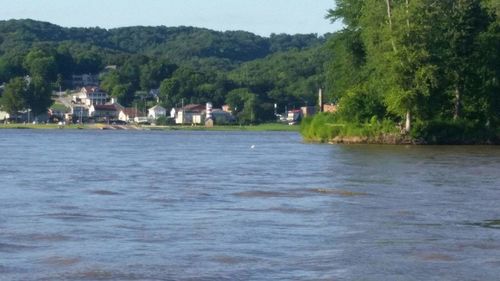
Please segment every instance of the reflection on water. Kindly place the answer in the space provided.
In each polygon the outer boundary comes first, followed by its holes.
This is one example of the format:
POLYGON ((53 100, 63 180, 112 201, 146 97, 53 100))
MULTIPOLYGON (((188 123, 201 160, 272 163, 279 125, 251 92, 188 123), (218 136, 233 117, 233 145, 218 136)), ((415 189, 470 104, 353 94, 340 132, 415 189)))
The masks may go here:
POLYGON ((394 146, 338 146, 303 144, 298 134, 270 132, 159 132, 59 131, 2 130, 0 134, 0 148, 4 153, 0 166, 0 280, 345 280, 497 280, 500 275, 500 174, 500 149, 493 147, 442 146, 438 147, 394 146))

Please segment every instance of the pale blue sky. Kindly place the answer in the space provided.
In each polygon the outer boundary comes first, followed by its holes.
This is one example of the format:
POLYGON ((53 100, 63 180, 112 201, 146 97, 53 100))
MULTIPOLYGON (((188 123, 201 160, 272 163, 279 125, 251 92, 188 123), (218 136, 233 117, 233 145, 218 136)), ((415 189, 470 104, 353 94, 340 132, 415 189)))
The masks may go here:
POLYGON ((272 33, 313 33, 322 34, 339 30, 339 24, 331 24, 323 18, 328 9, 334 7, 334 0, 0 0, 0 20, 28 18, 45 21, 67 27, 98 27, 109 28, 140 25, 153 26, 159 25, 172 26, 184 25, 189 26, 204 27, 220 31, 231 30, 243 30, 266 36, 272 33))

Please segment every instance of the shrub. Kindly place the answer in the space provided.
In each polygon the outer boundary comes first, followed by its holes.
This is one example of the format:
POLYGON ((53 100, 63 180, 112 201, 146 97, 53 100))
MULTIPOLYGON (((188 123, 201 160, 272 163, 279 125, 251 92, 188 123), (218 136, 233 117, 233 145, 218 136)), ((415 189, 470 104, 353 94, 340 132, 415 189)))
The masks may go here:
POLYGON ((415 122, 411 134, 413 138, 418 139, 426 143, 433 144, 464 144, 487 143, 498 142, 498 136, 494 129, 486 127, 478 122, 464 120, 444 120, 438 119, 434 120, 415 122))

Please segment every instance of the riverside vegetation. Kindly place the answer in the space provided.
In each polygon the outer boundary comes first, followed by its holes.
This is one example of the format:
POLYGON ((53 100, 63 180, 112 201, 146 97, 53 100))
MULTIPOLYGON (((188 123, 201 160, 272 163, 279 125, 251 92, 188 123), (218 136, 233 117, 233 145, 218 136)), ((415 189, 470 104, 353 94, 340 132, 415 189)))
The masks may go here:
POLYGON ((408 143, 500 143, 500 2, 496 0, 335 0, 336 8, 329 11, 327 16, 331 21, 343 20, 344 30, 326 36, 273 34, 268 38, 241 31, 218 32, 194 27, 129 27, 106 30, 99 28, 64 28, 48 23, 29 20, 0 21, 0 84, 6 83, 0 102, 1 109, 8 112, 30 109, 34 114, 45 112, 52 103, 51 91, 65 87, 72 74, 97 73, 107 65, 117 65, 116 69, 101 74, 100 86, 123 105, 143 109, 154 105, 157 100, 146 100, 148 89, 159 89, 160 104, 167 108, 183 104, 211 102, 217 107, 228 103, 233 109, 239 124, 255 124, 276 120, 274 103, 278 112, 315 103, 317 87, 324 86, 326 101, 337 103, 339 111, 332 115, 320 114, 303 122, 301 132, 307 140, 327 142, 408 143), (29 74, 32 78, 29 84, 22 77, 29 74))
POLYGON ((336 0, 336 8, 329 11, 328 17, 333 21, 342 20, 345 25, 343 30, 334 34, 329 43, 332 59, 328 72, 328 91, 333 99, 338 102, 339 111, 332 115, 322 114, 303 123, 302 132, 305 138, 310 140, 328 142, 465 144, 500 143, 500 2, 491 0, 450 0, 442 1, 420 0, 336 0))
POLYGON ((0 85, 6 83, 0 103, 4 111, 11 112, 29 109, 35 114, 43 113, 52 104, 51 95, 52 90, 68 89, 73 74, 97 74, 107 66, 115 66, 100 74, 100 86, 123 106, 145 109, 156 104, 156 100, 147 98, 150 89, 159 89, 159 102, 164 108, 179 107, 183 104, 211 102, 215 108, 227 103, 231 106, 239 124, 267 123, 276 119, 274 104, 277 104, 276 112, 281 112, 308 104, 315 104, 317 88, 325 83, 325 72, 328 59, 327 39, 331 35, 301 34, 293 35, 275 34, 265 37, 242 31, 218 32, 202 28, 186 27, 128 27, 105 30, 101 28, 66 28, 44 22, 29 20, 0 21, 0 85), (33 79, 28 86, 24 79, 25 75, 30 75, 33 79))

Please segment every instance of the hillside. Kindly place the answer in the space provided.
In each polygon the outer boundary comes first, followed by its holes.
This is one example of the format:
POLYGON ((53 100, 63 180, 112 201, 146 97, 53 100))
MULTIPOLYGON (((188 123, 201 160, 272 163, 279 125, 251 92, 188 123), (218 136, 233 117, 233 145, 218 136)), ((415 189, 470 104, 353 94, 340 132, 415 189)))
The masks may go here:
POLYGON ((165 56, 175 61, 185 60, 194 57, 203 58, 212 57, 229 60, 238 63, 258 59, 278 51, 287 51, 293 49, 305 49, 325 42, 325 38, 312 34, 300 35, 274 34, 267 38, 243 31, 232 31, 220 32, 202 28, 188 27, 167 27, 163 26, 153 27, 140 26, 117 28, 108 30, 100 28, 65 28, 50 23, 31 20, 18 20, 0 21, 0 55, 15 49, 22 51, 41 44, 56 45, 66 44, 70 45, 81 44, 90 45, 97 49, 132 54, 139 54, 151 56, 165 56))
POLYGON ((100 77, 102 88, 117 98, 126 106, 133 105, 146 106, 140 93, 156 88, 160 88, 160 102, 167 107, 178 105, 182 101, 196 103, 211 101, 217 106, 226 103, 233 103, 243 122, 255 122, 275 119, 273 104, 277 104, 280 112, 287 108, 314 104, 316 89, 324 84, 324 67, 329 58, 325 48, 328 36, 319 37, 314 34, 273 34, 269 37, 263 37, 244 31, 232 31, 220 32, 202 28, 186 27, 148 27, 140 26, 111 29, 93 28, 66 28, 49 23, 26 19, 18 20, 0 21, 0 83, 28 74, 33 75, 35 70, 43 72, 43 79, 51 83, 53 89, 72 87, 68 82, 73 74, 98 73, 107 65, 117 65, 117 70, 100 77))

